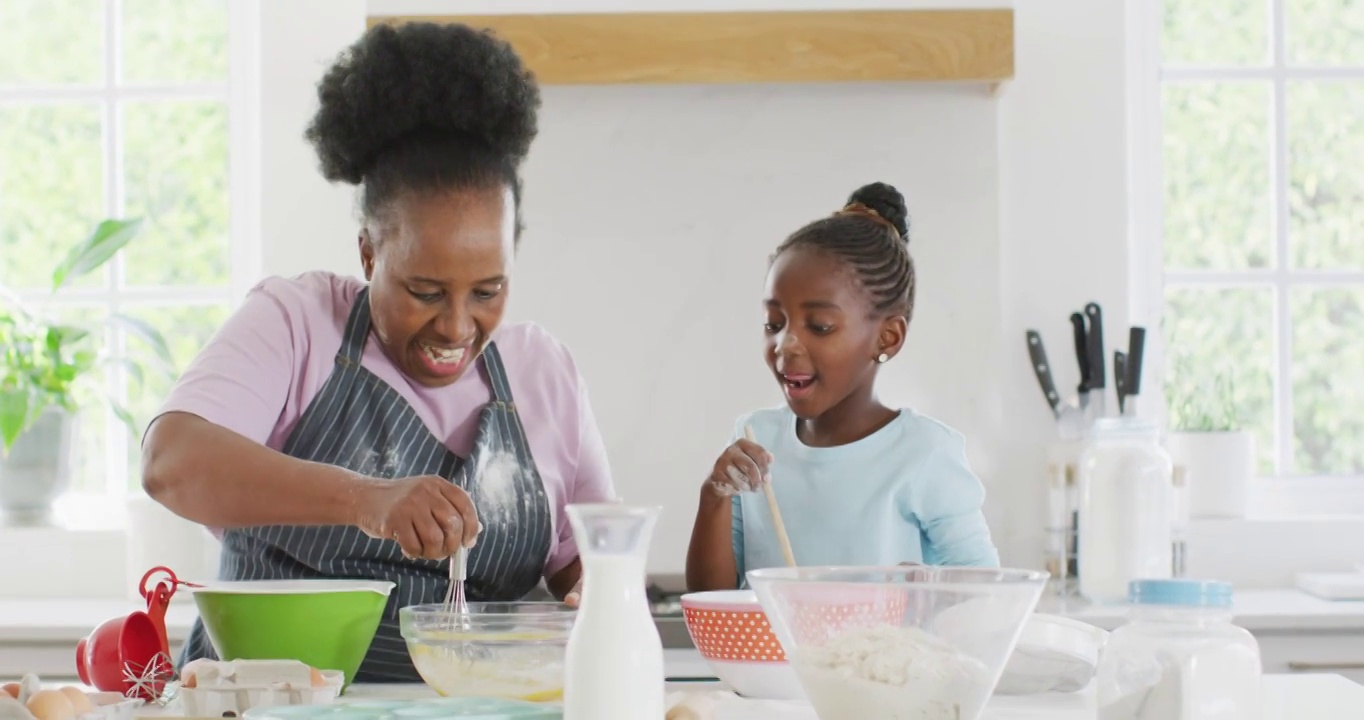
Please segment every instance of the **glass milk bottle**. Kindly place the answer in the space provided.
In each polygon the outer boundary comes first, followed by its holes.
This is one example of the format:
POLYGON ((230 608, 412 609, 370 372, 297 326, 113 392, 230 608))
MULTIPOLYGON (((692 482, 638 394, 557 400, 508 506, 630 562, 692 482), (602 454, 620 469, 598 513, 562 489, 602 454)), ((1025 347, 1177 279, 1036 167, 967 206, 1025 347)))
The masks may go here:
POLYGON ((1078 561, 1080 594, 1095 603, 1119 603, 1126 599, 1129 583, 1134 580, 1171 578, 1173 561, 1174 506, 1171 459, 1160 443, 1159 427, 1141 418, 1129 416, 1097 419, 1079 461, 1078 561))
POLYGON ((1096 690, 1099 720, 1256 720, 1261 717, 1262 660, 1257 641, 1251 633, 1233 624, 1232 587, 1224 582, 1185 580, 1142 580, 1131 583, 1129 621, 1110 633, 1096 673, 1096 690))
POLYGON ((649 606, 646 591, 646 560, 649 543, 660 509, 655 507, 634 507, 617 504, 577 504, 567 508, 583 568, 583 586, 580 606, 568 640, 565 659, 564 720, 635 720, 664 717, 664 675, 662 643, 649 606))

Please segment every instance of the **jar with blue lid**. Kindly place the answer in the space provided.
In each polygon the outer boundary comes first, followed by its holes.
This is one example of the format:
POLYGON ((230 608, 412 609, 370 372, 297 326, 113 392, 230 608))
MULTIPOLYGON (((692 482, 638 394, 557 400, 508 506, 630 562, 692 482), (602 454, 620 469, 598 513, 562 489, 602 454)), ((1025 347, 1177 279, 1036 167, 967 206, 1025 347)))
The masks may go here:
POLYGON ((1252 720, 1261 717, 1262 664, 1258 643, 1251 633, 1233 624, 1233 588, 1226 582, 1180 579, 1155 579, 1131 581, 1128 592, 1129 620, 1110 634, 1096 673, 1098 714, 1099 720, 1252 720))

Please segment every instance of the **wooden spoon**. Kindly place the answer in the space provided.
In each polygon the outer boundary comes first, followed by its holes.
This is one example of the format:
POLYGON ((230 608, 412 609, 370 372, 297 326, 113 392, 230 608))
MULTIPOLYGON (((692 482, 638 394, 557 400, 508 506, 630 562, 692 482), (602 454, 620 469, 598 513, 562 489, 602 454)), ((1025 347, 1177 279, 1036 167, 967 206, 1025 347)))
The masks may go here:
MULTIPOLYGON (((779 509, 778 503, 770 482, 766 482, 762 485, 773 521, 775 530, 785 561, 789 567, 796 567, 796 563, 779 509)), ((755 442, 751 426, 745 426, 745 438, 751 442, 755 442)))

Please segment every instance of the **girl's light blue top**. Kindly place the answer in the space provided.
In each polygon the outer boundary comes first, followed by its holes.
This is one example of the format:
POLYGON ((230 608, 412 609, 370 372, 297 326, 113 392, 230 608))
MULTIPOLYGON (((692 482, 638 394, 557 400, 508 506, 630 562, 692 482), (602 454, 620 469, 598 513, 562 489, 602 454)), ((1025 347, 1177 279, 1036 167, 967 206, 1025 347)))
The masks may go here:
MULTIPOLYGON (((751 426, 755 440, 774 456, 770 480, 798 565, 893 565, 905 562, 939 565, 998 567, 999 558, 982 511, 985 489, 967 465, 962 434, 938 422, 905 408, 896 419, 868 437, 846 445, 824 448, 807 447, 796 436, 796 415, 785 405, 755 412, 738 420, 730 442, 743 436, 745 424, 751 426)), ((785 565, 764 492, 749 492, 733 497, 732 541, 741 587, 747 570, 785 565)))

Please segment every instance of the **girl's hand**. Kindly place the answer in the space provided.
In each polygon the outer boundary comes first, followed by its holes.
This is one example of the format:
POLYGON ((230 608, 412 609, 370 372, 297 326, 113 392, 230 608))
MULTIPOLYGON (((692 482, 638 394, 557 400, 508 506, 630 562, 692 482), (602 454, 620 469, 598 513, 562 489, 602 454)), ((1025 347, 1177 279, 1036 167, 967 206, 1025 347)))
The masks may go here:
POLYGON ((759 489, 763 483, 770 482, 769 468, 773 461, 773 456, 757 443, 741 438, 724 451, 717 460, 711 474, 707 479, 707 483, 719 496, 726 497, 742 492, 749 492, 759 489))

